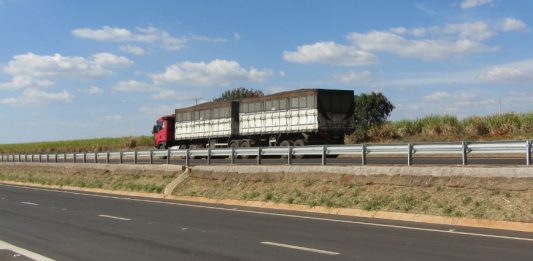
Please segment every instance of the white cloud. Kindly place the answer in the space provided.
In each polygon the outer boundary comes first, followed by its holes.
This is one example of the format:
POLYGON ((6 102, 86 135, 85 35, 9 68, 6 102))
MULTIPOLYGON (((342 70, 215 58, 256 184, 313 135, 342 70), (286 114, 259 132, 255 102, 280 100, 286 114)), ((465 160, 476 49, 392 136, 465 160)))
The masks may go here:
POLYGON ((160 74, 153 74, 151 77, 156 84, 167 83, 177 83, 191 85, 209 86, 220 85, 228 85, 234 82, 245 81, 262 81, 274 74, 269 70, 260 70, 253 68, 248 69, 241 67, 239 63, 235 61, 221 60, 217 59, 207 63, 201 62, 197 63, 188 61, 178 63, 168 66, 164 72, 160 74))
POLYGON ((180 98, 181 94, 174 90, 164 89, 159 89, 157 92, 151 95, 151 98, 157 100, 176 99, 180 98))
POLYGON ((334 65, 352 66, 373 64, 377 61, 376 53, 381 52, 391 53, 399 56, 417 58, 425 60, 431 60, 462 57, 471 54, 497 51, 500 47, 487 45, 483 42, 492 38, 502 32, 511 31, 523 31, 527 29, 527 25, 523 21, 513 18, 506 18, 499 21, 491 22, 478 21, 462 23, 451 23, 440 26, 419 27, 415 28, 394 27, 386 31, 373 30, 365 33, 353 32, 346 36, 350 44, 340 44, 330 41, 319 42, 298 46, 296 51, 284 51, 283 56, 286 61, 305 64, 314 63, 324 63, 334 65))
POLYGON ((451 40, 433 39, 407 39, 399 35, 388 32, 380 31, 373 31, 365 34, 357 33, 351 33, 348 37, 352 42, 356 46, 362 50, 369 51, 374 51, 389 52, 400 56, 420 58, 427 60, 446 58, 452 56, 461 56, 472 53, 495 51, 496 47, 489 47, 472 40, 466 39, 451 40))
POLYGON ((125 57, 121 56, 117 56, 113 54, 109 53, 98 53, 93 56, 94 63, 100 66, 117 66, 119 67, 132 65, 134 62, 125 57))
POLYGON ((522 21, 518 19, 508 17, 508 18, 503 19, 500 23, 500 29, 503 31, 523 31, 527 30, 527 25, 522 21))
POLYGON ((284 51, 283 55, 284 59, 291 62, 304 64, 315 63, 324 63, 334 65, 348 66, 367 65, 377 62, 377 57, 371 53, 354 47, 355 46, 341 45, 330 41, 331 42, 318 42, 314 44, 298 46, 296 51, 284 51))
POLYGON ((55 84, 49 78, 56 78, 71 79, 100 76, 112 73, 112 68, 130 66, 133 62, 125 57, 119 56, 109 53, 98 53, 89 58, 74 56, 64 56, 60 54, 49 55, 39 55, 32 53, 15 55, 10 62, 3 69, 4 72, 12 76, 11 82, 4 83, 0 83, 0 89, 11 89, 48 86, 55 84))
POLYGON ((504 84, 519 84, 533 82, 533 59, 528 59, 504 64, 500 64, 489 67, 485 69, 480 73, 478 73, 478 78, 483 81, 504 84))
POLYGON ((177 37, 170 35, 167 31, 152 27, 137 27, 135 33, 127 29, 118 27, 103 26, 102 28, 98 29, 84 28, 80 28, 72 30, 72 34, 77 37, 99 41, 111 42, 134 43, 132 42, 158 45, 167 50, 180 50, 189 42, 196 41, 223 42, 227 40, 223 38, 211 38, 204 36, 190 34, 185 36, 177 37))
POLYGON ((238 32, 234 32, 234 34, 233 34, 235 39, 238 40, 242 39, 241 38, 241 36, 238 32))
POLYGON ((94 95, 103 93, 103 89, 97 86, 92 86, 88 88, 83 90, 85 92, 89 94, 94 95))
POLYGON ((480 6, 489 4, 493 2, 493 0, 463 0, 460 5, 461 9, 468 9, 478 7, 480 6))
POLYGON ((133 33, 127 29, 115 27, 104 26, 100 29, 80 28, 72 30, 72 34, 77 37, 90 39, 100 41, 109 41, 124 42, 131 41, 148 42, 155 41, 155 37, 146 34, 142 35, 137 35, 133 33))
POLYGON ((33 53, 26 53, 28 54, 16 55, 12 59, 4 69, 4 72, 13 75, 23 75, 33 77, 75 76, 97 76, 112 73, 106 66, 126 66, 134 63, 125 57, 118 56, 108 53, 99 53, 94 55, 92 59, 76 56, 63 56, 60 54, 54 54, 53 56, 41 55, 37 55, 33 53))
POLYGON ((152 85, 147 83, 134 80, 130 80, 126 81, 121 81, 115 84, 112 88, 113 90, 118 91, 124 92, 133 91, 149 91, 153 90, 153 86, 152 85))
POLYGON ((357 72, 355 71, 349 71, 349 72, 338 74, 334 76, 334 79, 339 82, 346 83, 364 83, 369 81, 371 77, 371 73, 368 71, 357 72))
POLYGON ((533 71, 517 67, 494 67, 480 74, 479 77, 482 80, 490 82, 503 83, 518 83, 529 82, 533 81, 533 71))
POLYGON ((71 103, 75 97, 69 93, 70 92, 65 91, 57 93, 52 93, 46 92, 36 89, 29 88, 24 90, 21 96, 13 98, 7 98, 0 100, 0 104, 16 106, 33 105, 43 105, 51 103, 71 103))
POLYGON ((138 46, 128 44, 126 45, 120 46, 119 49, 120 50, 124 52, 125 52, 136 55, 143 55, 147 53, 148 52, 144 49, 138 46))

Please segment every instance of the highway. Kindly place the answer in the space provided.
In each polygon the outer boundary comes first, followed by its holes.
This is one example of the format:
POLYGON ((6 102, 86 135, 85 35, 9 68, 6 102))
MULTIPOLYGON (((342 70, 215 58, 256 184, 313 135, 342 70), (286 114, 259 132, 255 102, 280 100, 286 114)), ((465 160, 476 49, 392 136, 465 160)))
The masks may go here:
POLYGON ((527 233, 498 230, 467 228, 363 218, 359 218, 248 208, 114 196, 47 189, 42 189, 0 184, 0 240, 55 260, 447 260, 530 260, 533 255, 533 233, 527 233))

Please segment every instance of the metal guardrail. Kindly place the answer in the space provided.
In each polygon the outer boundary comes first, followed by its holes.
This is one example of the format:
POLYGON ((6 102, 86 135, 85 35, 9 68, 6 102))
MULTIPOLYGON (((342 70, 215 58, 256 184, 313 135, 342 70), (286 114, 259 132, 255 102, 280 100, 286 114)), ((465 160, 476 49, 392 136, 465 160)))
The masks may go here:
POLYGON ((1 162, 51 162, 58 163, 63 162, 86 163, 109 163, 113 160, 121 164, 126 162, 136 164, 143 158, 144 163, 155 164, 154 157, 166 159, 166 164, 170 164, 173 157, 180 157, 185 160, 185 165, 189 167, 191 159, 202 157, 207 159, 206 164, 210 165, 212 157, 230 157, 231 164, 235 164, 235 159, 239 157, 253 157, 257 158, 257 164, 261 164, 263 156, 279 156, 286 159, 288 164, 292 164, 293 157, 302 156, 321 156, 321 165, 326 165, 328 156, 345 155, 361 155, 361 165, 367 165, 367 155, 405 155, 407 165, 413 165, 413 155, 418 154, 432 155, 449 154, 461 156, 463 165, 468 165, 468 155, 478 153, 493 154, 524 153, 526 166, 531 166, 532 140, 525 141, 497 142, 476 142, 417 144, 365 144, 343 145, 327 145, 292 147, 264 147, 242 148, 220 148, 212 149, 208 148, 177 150, 170 149, 166 150, 132 151, 106 152, 72 153, 37 154, 1 154, 1 162))

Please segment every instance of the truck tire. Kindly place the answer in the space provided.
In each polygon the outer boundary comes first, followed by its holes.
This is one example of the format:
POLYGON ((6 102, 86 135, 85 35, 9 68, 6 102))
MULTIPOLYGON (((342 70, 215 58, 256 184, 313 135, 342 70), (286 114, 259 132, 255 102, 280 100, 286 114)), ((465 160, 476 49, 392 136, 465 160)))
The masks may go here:
MULTIPOLYGON (((235 149, 239 147, 238 145, 238 141, 232 141, 231 143, 230 141, 229 148, 233 148, 235 149)), ((231 156, 230 156, 226 159, 231 159, 231 156)))
MULTIPOLYGON (((242 141, 240 145, 241 148, 248 148, 250 147, 250 143, 246 140, 244 141, 242 141)), ((239 156, 239 158, 244 159, 248 159, 252 156, 248 155, 242 155, 244 156, 239 156)))
MULTIPOLYGON (((280 142, 279 146, 282 147, 286 147, 291 146, 291 142, 288 140, 284 140, 280 142)), ((287 155, 282 155, 281 157, 282 159, 286 159, 287 157, 287 155)))
MULTIPOLYGON (((304 146, 306 145, 304 140, 302 139, 298 139, 294 141, 293 145, 296 147, 300 146, 304 146)), ((297 155, 293 157, 296 159, 302 159, 306 156, 304 155, 297 155)))

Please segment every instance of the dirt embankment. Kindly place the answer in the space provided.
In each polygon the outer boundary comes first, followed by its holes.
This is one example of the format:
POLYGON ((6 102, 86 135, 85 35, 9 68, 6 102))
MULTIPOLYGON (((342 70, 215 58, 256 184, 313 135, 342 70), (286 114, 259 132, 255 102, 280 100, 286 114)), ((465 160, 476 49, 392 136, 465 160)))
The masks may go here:
POLYGON ((174 196, 192 196, 219 199, 231 199, 261 201, 339 208, 353 208, 371 211, 387 211, 458 217, 463 217, 524 222, 533 222, 533 178, 473 177, 462 176, 448 177, 389 175, 355 176, 357 175, 316 173, 310 174, 268 173, 245 174, 239 173, 218 173, 206 171, 199 171, 192 169, 189 178, 175 189, 174 196))
POLYGON ((110 190, 131 191, 155 193, 161 193, 167 184, 171 182, 182 170, 153 170, 137 168, 124 168, 120 166, 112 166, 106 167, 103 165, 93 168, 81 165, 76 166, 56 165, 32 164, 20 165, 14 165, 2 164, 0 167, 0 181, 6 181, 26 183, 32 183, 42 185, 67 186, 71 187, 90 188, 110 190))

